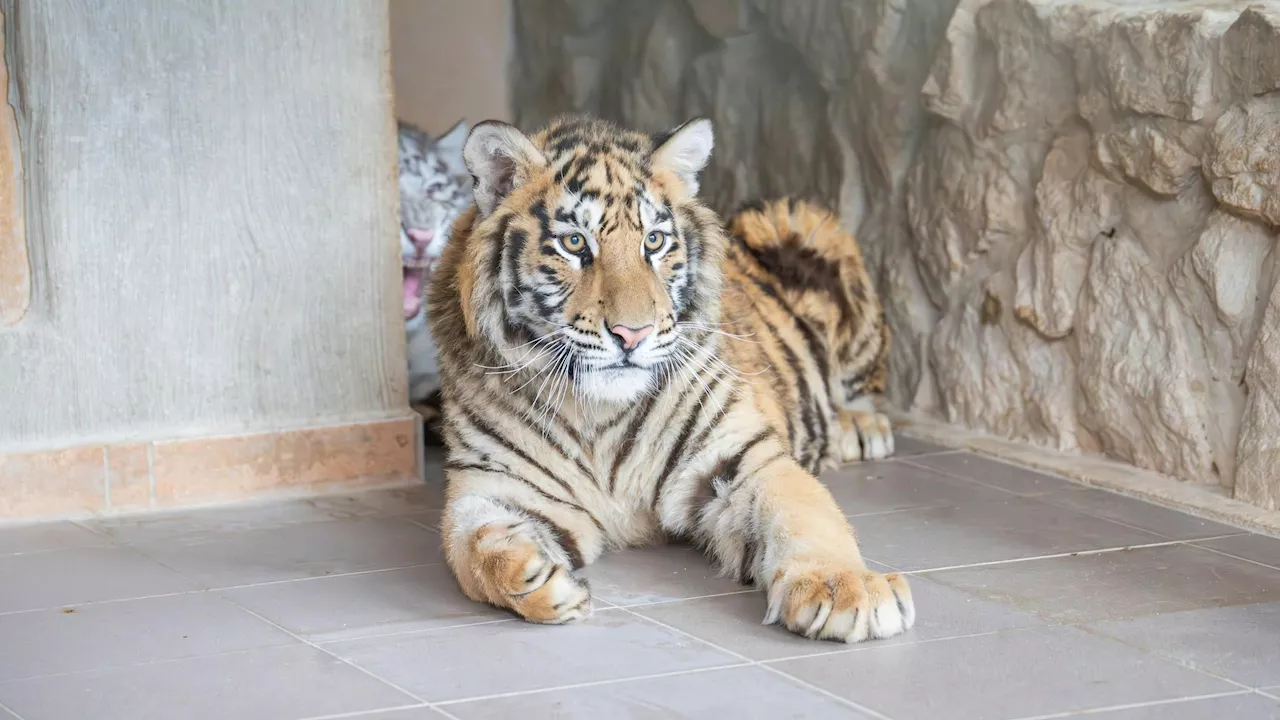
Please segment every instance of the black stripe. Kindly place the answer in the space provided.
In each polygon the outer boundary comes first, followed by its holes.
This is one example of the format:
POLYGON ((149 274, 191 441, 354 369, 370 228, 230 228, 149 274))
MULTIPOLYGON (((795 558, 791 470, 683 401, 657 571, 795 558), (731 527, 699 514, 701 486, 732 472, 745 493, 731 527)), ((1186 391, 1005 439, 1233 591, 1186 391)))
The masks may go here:
POLYGON ((506 232, 513 216, 508 214, 503 216, 500 220, 498 227, 494 234, 489 237, 490 247, 490 276, 496 280, 500 277, 501 266, 501 262, 504 252, 506 232))
POLYGON ((696 527, 701 518, 702 512, 706 505, 718 497, 714 486, 718 480, 729 484, 736 478, 740 471, 740 467, 745 455, 757 441, 753 441, 741 449, 733 456, 721 459, 711 471, 701 476, 697 481, 695 492, 690 498, 690 504, 688 516, 690 523, 696 527))
MULTIPOLYGON (((830 367, 826 348, 806 323, 769 283, 753 276, 753 283, 764 295, 776 302, 783 312, 791 317, 796 328, 800 333, 818 370, 822 394, 815 394, 809 384, 807 374, 803 372, 798 356, 763 313, 759 313, 759 318, 776 338, 797 377, 798 402, 801 418, 809 437, 803 452, 792 442, 797 458, 803 465, 811 466, 810 450, 818 450, 819 458, 825 457, 829 449, 830 435, 828 412, 831 400, 831 391, 828 385, 830 367), (823 398, 827 402, 824 408, 823 398)), ((741 238, 735 236, 735 245, 749 249, 741 238)))
POLYGON ((628 459, 635 446, 638 435, 653 406, 657 396, 649 395, 630 423, 623 438, 623 443, 618 449, 610 474, 608 490, 611 494, 616 487, 618 473, 622 464, 628 459))
POLYGON ((586 565, 578 543, 572 532, 555 522, 545 515, 532 509, 520 507, 521 511, 533 517, 537 522, 541 523, 564 553, 569 557, 571 564, 571 569, 578 570, 586 565))
POLYGON ((534 483, 507 470, 495 468, 473 463, 449 462, 444 465, 444 470, 483 472, 501 476, 518 482, 530 488, 545 500, 567 506, 575 510, 586 513, 584 508, 556 497, 548 493, 534 483))
MULTIPOLYGON (((556 476, 522 450, 518 448, 502 436, 489 424, 477 418, 463 405, 459 405, 460 410, 474 428, 540 471, 547 477, 558 484, 572 497, 573 501, 560 500, 543 492, 543 494, 575 509, 587 515, 604 535, 603 525, 585 508, 576 502, 578 499, 571 486, 556 476)), ((511 477, 518 477, 512 473, 511 477)))
MULTIPOLYGON (((741 448, 738 455, 739 471, 741 470, 740 465, 748 452, 765 440, 776 435, 775 431, 771 428, 766 428, 758 433, 741 448)), ((731 479, 731 483, 722 497, 727 498, 742 487, 747 485, 746 481, 755 471, 744 473, 740 473, 731 479)), ((787 456, 787 452, 781 452, 755 467, 756 472, 778 458, 787 456)))
MULTIPOLYGON (((755 580, 754 568, 758 551, 758 544, 755 538, 748 537, 744 540, 743 553, 738 574, 739 583, 748 586, 754 585, 755 580)), ((752 528, 748 528, 748 532, 752 532, 752 528)))
MULTIPOLYGON (((696 408, 688 408, 689 417, 678 435, 677 440, 670 453, 666 464, 656 483, 651 507, 656 511, 661 500, 663 491, 675 468, 682 458, 691 433, 701 413, 701 404, 696 408)), ((689 393, 696 400, 698 396, 694 393, 689 393)))
MULTIPOLYGON (((569 450, 554 439, 548 434, 544 434, 543 439, 567 461, 574 462, 584 477, 589 479, 593 476, 591 471, 583 462, 580 457, 571 457, 569 450)), ((521 414, 515 406, 510 403, 508 397, 493 393, 486 393, 491 401, 502 407, 507 414, 514 417, 521 414)), ((581 444, 578 434, 566 423, 562 417, 557 414, 550 419, 555 423, 556 427, 564 431, 581 449, 581 444)), ((530 402, 524 414, 535 411, 530 402)))
POLYGON ((636 409, 633 407, 628 406, 623 408, 618 414, 599 425, 596 431, 597 436, 603 435, 611 430, 623 419, 636 409))

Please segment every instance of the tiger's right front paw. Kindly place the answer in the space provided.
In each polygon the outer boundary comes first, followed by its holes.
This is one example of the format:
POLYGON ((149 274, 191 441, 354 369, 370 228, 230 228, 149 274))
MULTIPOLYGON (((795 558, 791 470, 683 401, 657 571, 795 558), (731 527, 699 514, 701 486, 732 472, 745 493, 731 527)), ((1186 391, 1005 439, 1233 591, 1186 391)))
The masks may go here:
POLYGON ((591 597, 587 581, 574 576, 566 559, 555 557, 540 540, 537 527, 529 522, 493 523, 480 528, 474 535, 473 558, 476 566, 471 569, 488 592, 488 602, 512 610, 527 621, 546 624, 562 624, 586 618, 591 614, 591 597))

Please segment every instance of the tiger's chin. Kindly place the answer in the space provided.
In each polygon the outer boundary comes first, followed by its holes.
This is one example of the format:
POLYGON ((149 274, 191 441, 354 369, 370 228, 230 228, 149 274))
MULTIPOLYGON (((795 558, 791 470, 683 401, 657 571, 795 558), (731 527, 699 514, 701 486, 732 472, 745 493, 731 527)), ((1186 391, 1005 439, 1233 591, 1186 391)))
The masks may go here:
POLYGON ((632 366, 627 367, 603 368, 576 373, 575 378, 580 396, 586 399, 609 404, 632 402, 649 391, 655 380, 655 373, 650 369, 632 366))

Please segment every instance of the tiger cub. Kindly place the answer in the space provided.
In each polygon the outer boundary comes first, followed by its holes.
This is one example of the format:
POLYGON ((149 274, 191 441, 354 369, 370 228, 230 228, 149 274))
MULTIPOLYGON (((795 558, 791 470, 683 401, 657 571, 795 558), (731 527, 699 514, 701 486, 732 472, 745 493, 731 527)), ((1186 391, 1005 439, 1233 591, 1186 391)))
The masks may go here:
POLYGON ((913 626, 915 609, 905 577, 868 570, 844 514, 813 473, 842 461, 884 457, 893 451, 890 425, 869 401, 884 388, 888 335, 856 245, 832 215, 810 204, 784 201, 746 209, 724 229, 716 215, 697 201, 698 177, 713 151, 713 126, 700 118, 655 138, 587 117, 568 117, 529 137, 510 125, 491 121, 475 126, 463 148, 477 204, 457 220, 428 296, 433 332, 439 342, 445 419, 447 498, 442 527, 448 562, 465 594, 541 623, 566 623, 590 615, 589 585, 574 573, 606 550, 678 537, 699 544, 727 575, 766 590, 766 620, 811 638, 853 642, 896 635, 913 626))

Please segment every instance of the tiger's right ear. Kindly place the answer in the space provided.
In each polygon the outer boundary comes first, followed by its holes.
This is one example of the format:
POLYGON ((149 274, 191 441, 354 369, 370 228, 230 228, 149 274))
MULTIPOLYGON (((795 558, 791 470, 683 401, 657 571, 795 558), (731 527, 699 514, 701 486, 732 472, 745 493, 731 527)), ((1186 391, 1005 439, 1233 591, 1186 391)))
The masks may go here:
POLYGON ((465 163, 474 180, 474 196, 482 218, 488 217, 513 190, 546 165, 546 160, 530 139, 513 126, 503 122, 490 120, 477 124, 469 134, 463 152, 465 163))

